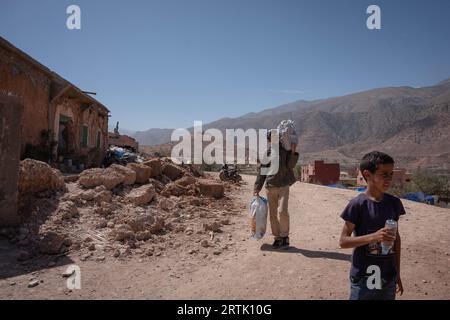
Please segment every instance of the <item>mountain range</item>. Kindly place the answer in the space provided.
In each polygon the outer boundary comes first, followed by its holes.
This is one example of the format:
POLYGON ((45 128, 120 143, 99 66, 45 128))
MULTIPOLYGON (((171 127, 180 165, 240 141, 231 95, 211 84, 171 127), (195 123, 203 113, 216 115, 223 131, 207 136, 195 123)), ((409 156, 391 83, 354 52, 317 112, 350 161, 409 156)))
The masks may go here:
MULTIPOLYGON (((366 153, 373 150, 385 151, 393 156, 399 166, 404 166, 411 169, 422 168, 449 170, 450 158, 450 78, 432 86, 419 88, 407 87, 390 87, 375 89, 343 96, 311 101, 300 100, 258 112, 251 113, 235 118, 225 118, 203 125, 203 129, 216 128, 221 130, 241 128, 245 130, 249 128, 275 128, 281 120, 291 119, 295 121, 300 140, 299 149, 302 162, 309 162, 317 159, 321 159, 349 164, 355 164, 366 153)), ((151 129, 133 134, 141 145, 158 145, 170 142, 171 129, 151 129)))

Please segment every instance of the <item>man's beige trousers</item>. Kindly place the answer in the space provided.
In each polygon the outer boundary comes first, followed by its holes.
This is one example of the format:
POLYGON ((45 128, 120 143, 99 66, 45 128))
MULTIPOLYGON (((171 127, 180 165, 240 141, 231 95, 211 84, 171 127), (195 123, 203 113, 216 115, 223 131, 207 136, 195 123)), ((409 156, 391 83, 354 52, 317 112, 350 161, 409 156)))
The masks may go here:
POLYGON ((272 187, 266 188, 269 209, 270 221, 271 225, 272 233, 275 238, 288 237, 289 235, 289 215, 288 211, 289 191, 289 186, 284 187, 272 187))

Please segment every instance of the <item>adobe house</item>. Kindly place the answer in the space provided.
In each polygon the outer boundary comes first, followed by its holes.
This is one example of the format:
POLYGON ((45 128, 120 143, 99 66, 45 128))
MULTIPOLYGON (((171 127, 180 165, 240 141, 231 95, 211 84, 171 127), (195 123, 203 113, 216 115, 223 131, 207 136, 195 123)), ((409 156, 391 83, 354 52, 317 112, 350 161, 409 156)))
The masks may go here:
POLYGON ((133 138, 127 135, 123 135, 111 132, 108 133, 109 141, 109 145, 113 145, 130 149, 133 151, 138 151, 138 142, 133 138))
POLYGON ((0 162, 1 166, 0 175, 0 226, 15 226, 19 224, 20 220, 18 213, 18 188, 20 153, 20 145, 19 145, 21 130, 21 120, 23 108, 18 99, 0 94, 0 162))
POLYGON ((27 157, 53 163, 59 160, 72 159, 74 163, 83 164, 87 167, 100 165, 108 146, 108 124, 109 110, 103 105, 91 96, 85 93, 71 83, 29 56, 0 36, 0 94, 5 96, 18 98, 23 106, 23 112, 21 119, 20 155, 22 159, 27 157))
POLYGON ((322 160, 318 161, 316 160, 314 164, 302 165, 301 168, 301 181, 303 182, 324 185, 329 185, 338 183, 340 179, 340 163, 326 163, 322 160))
MULTIPOLYGON (((410 181, 411 174, 407 173, 406 169, 402 168, 395 168, 393 171, 392 186, 399 187, 404 187, 405 184, 410 181)), ((364 178, 360 170, 358 168, 357 171, 357 186, 367 186, 367 183, 364 178)))
POLYGON ((139 148, 138 142, 133 138, 127 135, 122 135, 119 133, 118 122, 113 132, 109 132, 108 135, 108 143, 109 145, 113 145, 130 149, 133 151, 138 151, 138 146, 139 148))

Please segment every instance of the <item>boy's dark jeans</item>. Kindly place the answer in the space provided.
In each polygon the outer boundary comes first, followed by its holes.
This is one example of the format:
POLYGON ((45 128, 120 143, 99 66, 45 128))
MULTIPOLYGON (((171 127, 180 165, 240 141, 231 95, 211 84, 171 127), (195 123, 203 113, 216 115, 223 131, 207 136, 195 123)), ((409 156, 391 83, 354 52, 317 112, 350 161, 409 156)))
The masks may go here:
POLYGON ((382 289, 378 290, 379 289, 371 289, 367 288, 367 277, 363 277, 358 279, 351 278, 350 281, 351 288, 350 293, 350 300, 395 300, 396 292, 396 281, 395 279, 385 283, 384 280, 382 284, 382 289))

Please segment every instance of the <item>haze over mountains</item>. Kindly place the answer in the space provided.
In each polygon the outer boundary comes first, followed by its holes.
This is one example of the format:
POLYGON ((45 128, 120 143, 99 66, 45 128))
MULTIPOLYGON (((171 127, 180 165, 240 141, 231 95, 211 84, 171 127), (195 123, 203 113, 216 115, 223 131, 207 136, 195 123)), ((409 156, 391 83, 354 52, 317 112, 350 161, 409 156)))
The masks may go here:
MULTIPOLYGON (((450 162, 450 78, 433 86, 420 88, 404 87, 390 87, 371 90, 343 96, 311 101, 300 100, 256 113, 249 113, 237 118, 225 118, 203 125, 203 129, 216 128, 221 130, 242 128, 247 129, 275 128, 281 120, 292 119, 296 122, 297 130, 300 137, 300 149, 302 163, 322 158, 329 161, 337 161, 345 163, 356 163, 364 153, 375 149, 387 152, 394 156, 398 164, 412 169, 418 167, 448 170, 447 166, 450 162)), ((133 135, 141 145, 156 145, 170 142, 171 129, 150 129, 133 135)))

